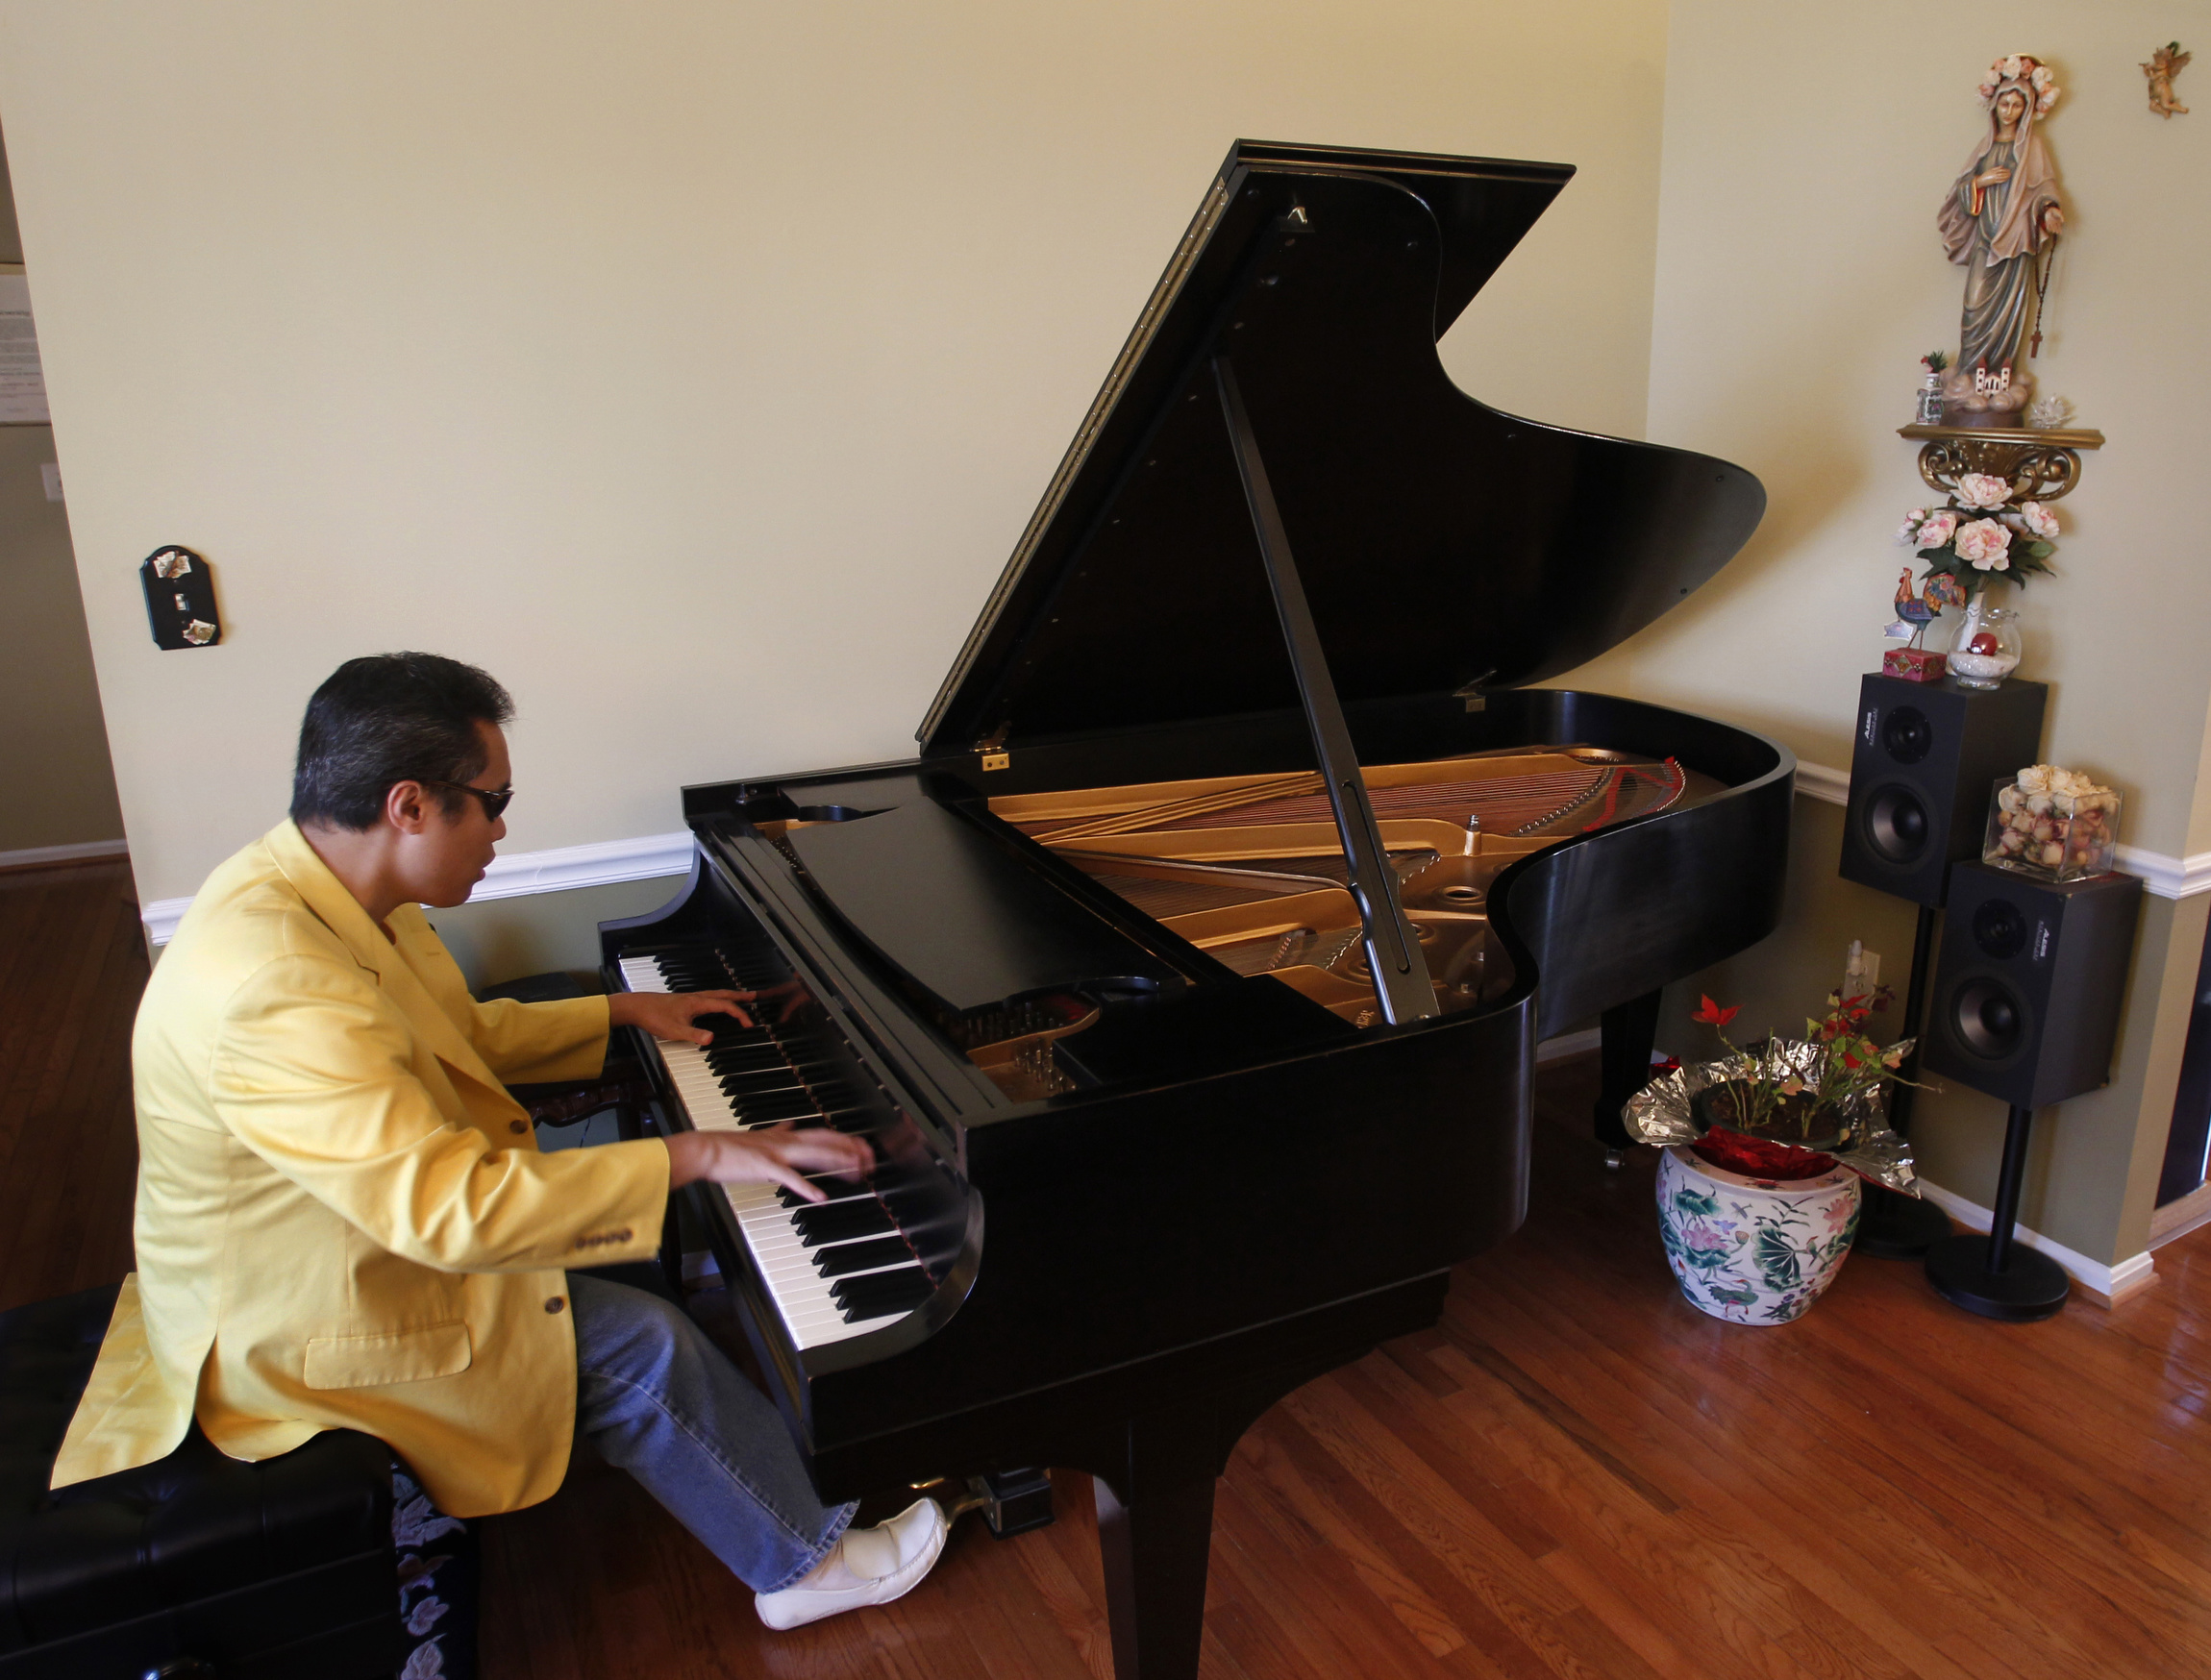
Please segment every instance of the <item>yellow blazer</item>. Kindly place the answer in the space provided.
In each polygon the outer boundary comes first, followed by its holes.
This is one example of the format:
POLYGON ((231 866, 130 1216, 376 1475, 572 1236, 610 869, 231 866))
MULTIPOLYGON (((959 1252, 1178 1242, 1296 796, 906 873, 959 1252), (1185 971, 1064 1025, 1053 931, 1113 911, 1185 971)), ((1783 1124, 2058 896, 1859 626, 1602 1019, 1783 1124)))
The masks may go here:
POLYGON ((325 1428, 354 1427, 389 1442, 446 1513, 466 1517, 521 1508, 548 1497, 562 1481, 572 1438, 577 1372, 564 1267, 646 1258, 658 1245, 668 1188, 668 1152, 656 1139, 542 1156, 528 1118, 501 1082, 591 1077, 603 1064, 609 1025, 607 1000, 479 1003, 416 905, 393 913, 388 940, 288 820, 220 866, 201 889, 152 976, 137 1019, 133 1049, 139 1164, 135 1225, 137 1259, 51 1476, 56 1487, 153 1462, 176 1447, 193 1416, 222 1451, 248 1462, 285 1453, 325 1428))

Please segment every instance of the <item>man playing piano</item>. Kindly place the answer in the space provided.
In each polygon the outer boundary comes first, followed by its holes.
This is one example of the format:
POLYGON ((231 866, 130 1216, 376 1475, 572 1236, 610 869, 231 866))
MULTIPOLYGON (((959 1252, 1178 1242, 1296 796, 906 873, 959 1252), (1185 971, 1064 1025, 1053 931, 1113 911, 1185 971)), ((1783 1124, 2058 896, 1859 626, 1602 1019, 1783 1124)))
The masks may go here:
POLYGON ((744 1014, 737 991, 603 996, 545 1003, 476 1002, 421 910, 463 902, 492 858, 509 799, 507 693, 482 670, 413 652, 349 660, 311 698, 301 733, 290 818, 225 862, 205 882, 147 986, 132 1047, 140 1161, 135 1229, 137 1257, 53 1472, 54 1487, 144 1465, 173 1450, 193 1421, 228 1455, 251 1462, 286 1452, 327 1427, 352 1427, 386 1441, 446 1513, 462 1518, 531 1506, 559 1487, 576 1436, 628 1470, 757 1593, 761 1618, 781 1628, 901 1595, 925 1574, 944 1544, 943 1512, 926 1499, 878 1528, 847 1531, 854 1508, 822 1506, 775 1411, 680 1310, 647 1293, 565 1269, 650 1257, 671 1189, 692 1181, 778 1183, 818 1201, 809 1174, 866 1171, 868 1146, 832 1129, 681 1133, 546 1155, 505 1083, 586 1078, 600 1071, 612 1026, 631 1024, 670 1041, 707 1042, 696 1017, 744 1014))

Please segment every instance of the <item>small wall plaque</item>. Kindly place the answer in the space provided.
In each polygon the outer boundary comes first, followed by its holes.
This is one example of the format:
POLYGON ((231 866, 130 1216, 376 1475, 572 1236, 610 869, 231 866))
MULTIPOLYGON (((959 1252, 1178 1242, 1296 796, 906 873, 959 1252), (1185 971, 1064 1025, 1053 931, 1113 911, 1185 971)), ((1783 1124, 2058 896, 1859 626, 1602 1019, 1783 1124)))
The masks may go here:
POLYGON ((211 646, 221 641, 221 627, 211 572, 205 559, 195 552, 173 543, 159 549, 140 562, 139 570, 154 641, 163 650, 182 650, 211 646))

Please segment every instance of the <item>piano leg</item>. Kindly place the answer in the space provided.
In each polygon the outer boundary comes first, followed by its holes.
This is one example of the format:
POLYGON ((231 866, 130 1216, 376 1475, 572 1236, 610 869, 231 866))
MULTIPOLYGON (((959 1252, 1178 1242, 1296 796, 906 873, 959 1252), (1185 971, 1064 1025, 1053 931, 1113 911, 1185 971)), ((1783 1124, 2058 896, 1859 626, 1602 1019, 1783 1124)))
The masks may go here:
POLYGON ((1116 1680, 1195 1680, 1199 1667, 1216 1482, 1242 1433, 1272 1404, 1310 1376, 1346 1361, 1340 1352, 1297 1371, 1220 1395, 1210 1403, 1142 1414, 1130 1420, 1111 1474, 1093 1474, 1116 1680))
POLYGON ((1648 1082, 1662 991, 1653 991, 1604 1011, 1601 1018, 1601 1082, 1594 1116, 1596 1137, 1607 1151, 1607 1165, 1617 1169, 1630 1141, 1621 1122, 1621 1110, 1626 1100, 1648 1082))
POLYGON ((1116 1680, 1194 1680, 1199 1667, 1216 1475, 1214 1466, 1173 1463, 1179 1455, 1160 1430, 1148 1456, 1132 1449, 1131 1496, 1126 1501, 1103 1476, 1094 1480, 1116 1680))

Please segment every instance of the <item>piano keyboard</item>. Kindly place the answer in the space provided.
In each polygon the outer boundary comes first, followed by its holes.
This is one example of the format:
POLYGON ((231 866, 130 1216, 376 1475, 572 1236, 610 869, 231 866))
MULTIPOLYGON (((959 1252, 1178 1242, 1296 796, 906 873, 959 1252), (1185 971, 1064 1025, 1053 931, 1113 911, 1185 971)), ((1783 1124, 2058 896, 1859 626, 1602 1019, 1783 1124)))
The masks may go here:
MULTIPOLYGON (((933 1283, 870 1182, 808 1174, 831 1199, 815 1204, 776 1184, 719 1184, 756 1268, 790 1336, 802 1350, 882 1328, 912 1312, 932 1293, 933 1283)), ((803 1031, 787 1032, 766 1025, 745 1029, 733 1024, 705 1048, 654 1039, 689 1123, 698 1130, 748 1130, 783 1123, 861 1130, 872 1118, 846 1085, 835 1062, 803 1031)), ((758 989, 774 983, 774 976, 745 976, 725 953, 700 948, 622 958, 618 966, 629 990, 669 992, 721 988, 758 989)))

